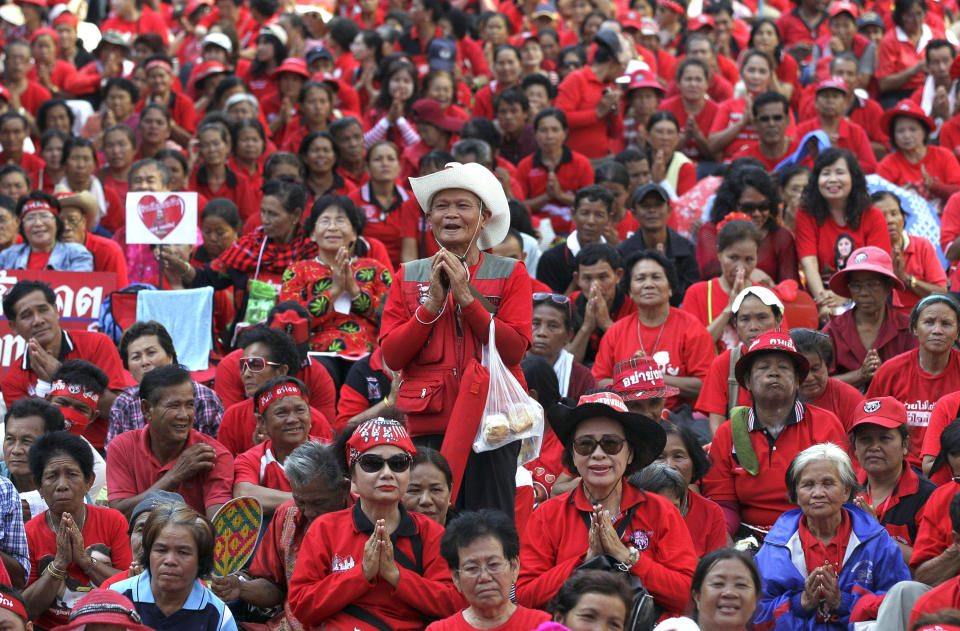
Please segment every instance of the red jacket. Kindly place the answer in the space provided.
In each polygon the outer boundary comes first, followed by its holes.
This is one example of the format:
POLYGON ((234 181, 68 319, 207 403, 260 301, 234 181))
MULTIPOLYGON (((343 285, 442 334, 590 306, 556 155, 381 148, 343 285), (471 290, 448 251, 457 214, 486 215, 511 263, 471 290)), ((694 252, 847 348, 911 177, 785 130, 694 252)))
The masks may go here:
POLYGON ((422 514, 407 512, 400 504, 401 520, 395 535, 394 556, 399 567, 400 577, 396 588, 378 578, 368 582, 362 571, 364 546, 373 530, 373 525, 363 512, 359 501, 353 507, 319 516, 314 522, 303 539, 295 568, 289 583, 288 599, 294 615, 306 627, 368 631, 378 631, 375 627, 349 614, 345 609, 349 606, 358 607, 379 618, 394 631, 421 630, 425 625, 424 617, 445 619, 466 604, 453 585, 449 568, 440 555, 440 540, 444 531, 442 526, 422 514), (418 537, 423 545, 419 563, 412 544, 418 537))
MULTIPOLYGON (((630 572, 639 577, 659 605, 672 615, 681 615, 687 607, 692 576, 697 563, 692 539, 680 513, 669 501, 658 495, 641 491, 628 484, 623 484, 622 511, 634 510, 631 520, 624 533, 622 540, 640 550, 640 556, 630 572)), ((583 517, 588 517, 593 507, 584 494, 581 484, 576 489, 540 504, 527 524, 522 541, 520 557, 520 572, 516 585, 517 602, 524 606, 542 608, 558 591, 562 585, 584 561, 588 546, 588 531, 583 517)))
POLYGON ((588 65, 569 74, 560 84, 554 106, 565 112, 569 127, 569 134, 566 144, 569 148, 592 159, 606 156, 610 151, 610 139, 622 134, 623 124, 619 108, 598 120, 595 110, 608 86, 601 82, 588 65))

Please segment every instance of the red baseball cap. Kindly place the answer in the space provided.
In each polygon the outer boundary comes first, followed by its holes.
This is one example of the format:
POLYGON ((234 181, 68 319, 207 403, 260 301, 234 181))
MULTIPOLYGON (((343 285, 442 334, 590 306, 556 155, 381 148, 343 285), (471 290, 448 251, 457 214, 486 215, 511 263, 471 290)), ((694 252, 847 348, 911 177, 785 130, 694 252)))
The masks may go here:
POLYGON ((848 90, 848 86, 846 82, 842 77, 835 76, 831 76, 823 79, 817 84, 816 91, 818 93, 823 90, 832 89, 841 91, 847 94, 848 90))
POLYGON ((906 288, 893 271, 891 255, 877 246, 866 246, 853 251, 850 255, 844 268, 834 274, 829 281, 829 288, 840 296, 851 297, 849 286, 849 274, 858 271, 872 272, 888 278, 897 289, 902 291, 906 288))
POLYGON ((893 397, 877 397, 879 398, 868 399, 859 404, 856 408, 850 430, 854 430, 858 425, 872 424, 891 429, 902 426, 907 423, 907 413, 903 404, 893 397))
POLYGON ((144 625, 132 602, 121 593, 109 589, 99 588, 91 591, 77 601, 71 609, 68 623, 55 627, 54 631, 69 631, 97 623, 108 625, 115 625, 129 631, 151 631, 150 627, 144 625))
POLYGON ((688 31, 696 31, 705 28, 715 28, 715 22, 712 16, 705 14, 700 14, 700 15, 688 21, 688 31))
POLYGON ((898 103, 895 107, 886 111, 881 120, 881 126, 884 131, 887 131, 889 136, 893 137, 893 125, 895 118, 902 116, 913 118, 926 127, 928 133, 933 132, 936 128, 936 123, 925 112, 920 105, 909 99, 904 99, 898 103))
POLYGON ((679 394, 679 389, 665 384, 663 377, 663 372, 659 365, 652 357, 644 356, 621 361, 615 365, 612 388, 626 401, 657 398, 668 398, 679 394))
POLYGON ((842 13, 849 13, 855 21, 859 16, 859 7, 855 4, 846 0, 838 0, 830 6, 828 14, 830 18, 834 17, 842 13))
POLYGON ((623 86, 623 89, 628 92, 635 89, 644 88, 651 88, 659 91, 662 97, 665 92, 664 88, 656 79, 652 73, 644 70, 637 70, 628 75, 624 75, 617 79, 617 83, 623 86))
POLYGON ((960 631, 960 626, 951 624, 933 623, 935 624, 928 624, 918 628, 914 631, 960 631))
POLYGON ((686 10, 682 4, 673 0, 659 0, 658 5, 682 15, 686 14, 686 10))
POLYGON ((448 116, 444 113, 443 107, 437 100, 430 98, 424 98, 416 101, 412 107, 412 117, 415 122, 420 122, 430 124, 442 130, 453 133, 459 133, 462 127, 464 121, 459 118, 448 116))
POLYGON ((638 31, 642 31, 643 18, 637 11, 631 10, 625 13, 619 21, 623 30, 630 29, 634 29, 638 31))
POLYGON ((271 74, 271 78, 276 79, 284 72, 290 72, 298 75, 302 77, 306 80, 310 80, 310 74, 307 69, 306 61, 302 58, 298 57, 286 57, 283 61, 271 74))
POLYGON ((766 353, 777 352, 788 355, 793 361, 799 373, 799 382, 803 381, 809 372, 809 363, 805 356, 797 351, 795 344, 788 333, 780 330, 772 330, 759 335, 750 345, 737 362, 735 368, 735 376, 740 385, 744 387, 744 380, 748 366, 752 364, 757 355, 766 353))

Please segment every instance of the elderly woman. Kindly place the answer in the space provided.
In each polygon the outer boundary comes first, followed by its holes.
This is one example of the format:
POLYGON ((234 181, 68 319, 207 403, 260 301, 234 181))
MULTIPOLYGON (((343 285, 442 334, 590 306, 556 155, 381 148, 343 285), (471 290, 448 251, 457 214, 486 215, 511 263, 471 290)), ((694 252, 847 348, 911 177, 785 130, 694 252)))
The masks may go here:
POLYGON ((919 475, 905 463, 909 442, 906 408, 900 402, 890 397, 865 400, 857 409, 851 425, 851 437, 856 457, 862 468, 858 475, 858 481, 865 491, 854 499, 854 503, 877 519, 885 528, 899 547, 906 563, 910 562, 918 528, 918 515, 936 487, 931 481, 919 475))
POLYGON ((904 285, 893 272, 891 258, 887 252, 877 247, 868 246, 856 250, 852 253, 846 266, 831 277, 829 287, 835 295, 852 298, 854 302, 853 308, 830 320, 823 332, 828 335, 835 350, 835 364, 832 369, 838 379, 865 391, 881 363, 913 348, 917 342, 909 326, 909 318, 888 305, 894 290, 904 290, 904 285))
POLYGON ((799 387, 799 397, 801 401, 832 412, 849 432, 851 421, 859 404, 863 399, 863 394, 857 389, 829 375, 829 369, 834 363, 834 349, 829 336, 820 331, 804 328, 792 328, 789 333, 797 349, 807 360, 810 366, 810 371, 799 387))
POLYGON ((99 211, 99 225, 95 232, 107 237, 125 225, 125 219, 123 202, 113 189, 105 188, 95 174, 99 161, 97 148, 89 139, 73 136, 63 148, 62 162, 64 169, 64 176, 57 184, 57 189, 75 192, 88 191, 96 198, 99 211))
POLYGON ((447 618, 428 625, 429 631, 458 631, 472 629, 499 629, 503 631, 529 631, 550 618, 549 613, 515 604, 511 599, 511 592, 519 571, 520 542, 514 523, 499 511, 484 509, 476 512, 467 511, 455 518, 445 530, 441 543, 441 552, 451 571, 454 583, 467 602, 467 608, 447 618))
POLYGON ((94 481, 93 455, 88 443, 80 437, 62 432, 53 432, 42 436, 33 443, 28 456, 30 469, 48 509, 31 519, 25 526, 30 553, 31 573, 24 594, 28 612, 39 628, 48 629, 66 622, 68 613, 84 589, 97 586, 119 571, 114 568, 127 568, 132 560, 127 534, 127 521, 119 511, 83 503, 94 481), (110 563, 99 562, 91 554, 89 547, 94 544, 104 544, 109 550, 110 563))
MULTIPOLYGON (((509 213, 506 197, 495 175, 480 164, 449 163, 445 169, 423 177, 409 180, 434 237, 443 248, 435 256, 406 263, 398 273, 383 310, 380 339, 384 364, 404 373, 395 408, 406 412, 410 431, 422 444, 439 449, 463 381, 465 396, 469 396, 473 360, 482 345, 489 342, 489 327, 494 326, 495 342, 504 363, 523 384, 520 363, 530 343, 532 312, 530 278, 521 262, 482 252, 501 243, 508 231, 509 213), (463 351, 450 353, 452 347, 463 351)), ((479 426, 481 409, 476 409, 459 424, 450 424, 463 438, 454 450, 446 452, 454 474, 455 489, 462 478, 464 487, 457 497, 457 506, 469 509, 480 505, 495 506, 511 516, 514 511, 516 459, 520 444, 515 441, 492 451, 472 453, 469 448, 479 426)))
POLYGON ((254 606, 267 609, 282 605, 282 611, 267 624, 273 629, 303 629, 302 624, 294 617, 286 596, 287 589, 306 531, 317 517, 347 508, 349 496, 349 482, 344 473, 335 447, 310 440, 291 452, 284 462, 283 469, 292 489, 293 499, 280 505, 266 529, 248 572, 242 578, 238 574, 212 579, 211 588, 226 603, 240 598, 254 606))
POLYGON ((942 207, 952 194, 960 190, 960 164, 951 150, 943 147, 929 145, 930 134, 936 130, 936 124, 917 103, 908 98, 884 113, 881 123, 883 130, 888 133, 893 150, 880 161, 876 173, 896 185, 915 191, 926 199, 935 198, 942 207))
POLYGON ((516 589, 517 603, 538 608, 555 596, 563 584, 581 564, 600 555, 609 555, 620 568, 639 578, 648 589, 659 607, 668 612, 680 612, 685 609, 690 581, 696 562, 693 543, 679 513, 664 497, 642 492, 626 482, 625 478, 652 462, 661 452, 665 443, 665 433, 653 419, 630 412, 620 395, 610 392, 582 396, 576 408, 557 407, 550 419, 553 429, 564 449, 564 462, 570 473, 580 476, 580 481, 572 491, 543 502, 533 514, 526 527, 520 556, 521 566, 516 589))
POLYGON ((212 574, 215 532, 210 522, 184 503, 168 503, 157 507, 151 513, 144 526, 140 564, 144 569, 143 573, 111 585, 110 589, 122 594, 131 600, 144 623, 153 629, 171 625, 170 618, 175 615, 178 624, 199 631, 236 631, 237 626, 229 609, 199 578, 212 574))
POLYGON ((954 345, 960 335, 960 307, 954 299, 945 294, 935 294, 922 299, 914 308, 910 317, 910 331, 917 337, 918 348, 897 355, 884 362, 877 370, 866 394, 869 398, 890 396, 901 402, 908 410, 908 424, 910 428, 910 451, 907 457, 909 465, 919 469, 921 465, 920 450, 934 404, 944 395, 960 390, 960 352, 954 345))
POLYGON ((449 465, 444 457, 439 451, 426 447, 420 447, 413 458, 409 483, 403 499, 404 504, 407 510, 424 514, 433 519, 442 525, 446 525, 451 506, 451 497, 453 481, 453 475, 449 465))
POLYGON ((757 337, 741 356, 734 369, 739 385, 748 390, 753 398, 752 408, 737 408, 729 421, 722 424, 715 434, 710 453, 713 465, 704 477, 702 486, 705 495, 723 508, 729 534, 738 538, 754 535, 759 539, 771 528, 779 515, 790 507, 782 481, 790 462, 798 451, 814 444, 829 441, 842 442, 844 429, 833 413, 798 402, 798 391, 809 370, 808 360, 798 352, 789 336, 781 331, 770 331, 757 337))
POLYGON ((62 240, 64 228, 59 201, 51 194, 41 191, 33 191, 18 201, 16 213, 20 220, 19 232, 25 243, 11 246, 0 252, 0 268, 5 269, 49 270, 66 271, 94 271, 94 260, 90 251, 78 243, 68 243, 62 240))
POLYGON ((875 246, 889 253, 890 241, 883 214, 872 206, 866 188, 866 179, 858 162, 850 151, 833 147, 824 151, 817 157, 812 174, 803 195, 803 206, 797 213, 795 234, 800 265, 810 292, 821 307, 840 307, 846 301, 825 287, 825 282, 834 273, 845 267, 854 249, 869 246, 875 246))
MULTIPOLYGON (((762 271, 774 284, 790 279, 799 280, 796 246, 792 233, 779 224, 780 198, 775 182, 765 170, 752 165, 746 165, 732 170, 718 187, 710 214, 710 220, 699 228, 697 243, 697 256, 702 278, 708 279, 722 274, 722 267, 716 247, 720 223, 731 213, 738 212, 749 216, 762 236, 756 259, 756 269, 762 271)), ((762 280, 755 276, 752 280, 762 280)))
POLYGON ((292 612, 304 626, 324 626, 372 631, 386 627, 401 631, 423 628, 423 617, 442 618, 453 614, 463 604, 439 553, 443 527, 425 515, 407 512, 401 501, 409 481, 409 470, 415 448, 405 428, 397 421, 377 418, 365 422, 338 440, 358 500, 353 507, 320 516, 306 534, 289 586, 288 598, 292 612))
POLYGON ((831 443, 813 445, 799 453, 792 461, 786 475, 790 501, 800 507, 784 513, 774 524, 756 558, 763 581, 763 593, 753 619, 754 625, 793 629, 823 629, 846 630, 854 613, 876 605, 884 593, 899 581, 910 580, 910 574, 899 548, 870 514, 852 504, 858 485, 849 457, 841 448, 831 443))
POLYGON ((317 255, 314 259, 295 262, 283 272, 283 284, 279 296, 280 301, 294 301, 305 306, 311 314, 310 350, 314 352, 329 352, 353 355, 368 353, 375 349, 379 330, 378 308, 387 295, 393 279, 390 271, 377 261, 367 257, 366 243, 359 238, 366 221, 348 197, 325 195, 316 201, 303 229, 317 247, 317 255))
POLYGON ((638 307, 636 313, 618 320, 603 336, 592 371, 601 386, 610 383, 615 363, 640 353, 654 358, 665 374, 664 380, 668 385, 679 388, 679 396, 666 404, 672 409, 683 403, 696 401, 714 355, 713 342, 708 332, 695 316, 671 306, 669 301, 677 285, 677 277, 674 265, 656 250, 644 250, 632 256, 626 263, 622 280, 623 289, 638 307))
POLYGON ((633 592, 625 577, 618 573, 595 570, 587 570, 576 573, 564 582, 556 596, 550 603, 548 609, 554 620, 570 631, 596 631, 598 628, 612 630, 622 629, 633 604, 633 592))

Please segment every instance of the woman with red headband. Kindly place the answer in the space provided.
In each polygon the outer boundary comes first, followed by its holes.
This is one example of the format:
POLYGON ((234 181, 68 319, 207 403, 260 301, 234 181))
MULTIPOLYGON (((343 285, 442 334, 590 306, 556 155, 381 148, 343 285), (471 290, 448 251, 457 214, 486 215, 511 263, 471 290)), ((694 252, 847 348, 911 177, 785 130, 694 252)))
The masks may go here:
POLYGON ((339 441, 353 487, 359 497, 354 507, 319 516, 304 538, 295 570, 289 584, 288 598, 294 615, 304 626, 377 631, 386 627, 398 631, 411 631, 424 628, 424 618, 444 618, 458 611, 465 604, 452 583, 450 572, 439 553, 443 527, 425 515, 407 512, 401 501, 409 481, 411 462, 416 450, 405 428, 398 421, 376 418, 359 425, 352 434, 345 434, 339 441))
POLYGON ((196 111, 194 101, 187 95, 173 89, 176 79, 171 59, 163 55, 154 55, 145 60, 146 82, 148 91, 141 100, 137 109, 141 111, 145 105, 155 103, 164 107, 169 111, 172 140, 185 148, 189 146, 193 133, 196 128, 196 111))
POLYGON ((17 269, 75 271, 93 271, 93 256, 83 245, 62 242, 63 225, 60 216, 61 209, 58 200, 48 193, 40 191, 32 191, 27 197, 21 198, 17 205, 17 214, 20 219, 20 234, 25 241, 21 244, 12 246, 0 252, 0 269, 17 269))

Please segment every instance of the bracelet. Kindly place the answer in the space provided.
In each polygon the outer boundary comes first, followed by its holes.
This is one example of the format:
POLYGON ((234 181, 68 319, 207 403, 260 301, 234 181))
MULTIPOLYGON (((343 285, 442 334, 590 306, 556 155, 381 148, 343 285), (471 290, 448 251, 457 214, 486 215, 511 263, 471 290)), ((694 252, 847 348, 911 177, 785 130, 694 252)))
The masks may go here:
POLYGON ((382 400, 384 404, 388 408, 392 406, 392 405, 389 398, 389 393, 382 400))
POLYGON ((57 580, 65 580, 67 577, 67 571, 55 567, 55 564, 52 560, 46 567, 45 572, 57 580))
POLYGON ((446 301, 440 311, 434 319, 428 322, 421 320, 419 316, 419 310, 422 306, 420 304, 415 312, 415 317, 420 324, 427 325, 431 325, 437 322, 443 314, 446 306, 446 301))
POLYGON ((909 286, 911 289, 916 288, 917 282, 916 276, 912 275, 911 274, 909 281, 909 286))

